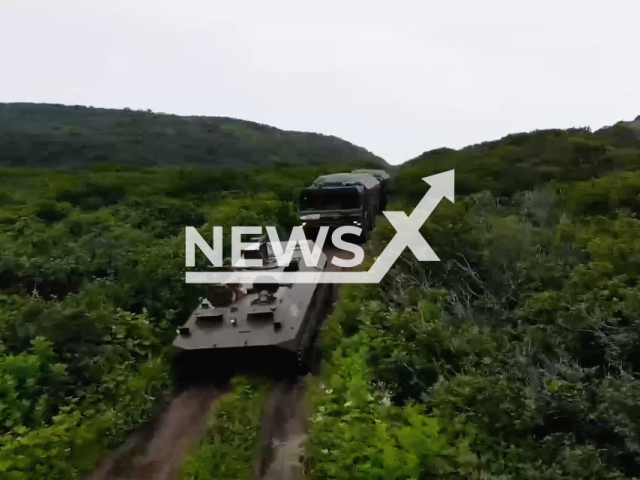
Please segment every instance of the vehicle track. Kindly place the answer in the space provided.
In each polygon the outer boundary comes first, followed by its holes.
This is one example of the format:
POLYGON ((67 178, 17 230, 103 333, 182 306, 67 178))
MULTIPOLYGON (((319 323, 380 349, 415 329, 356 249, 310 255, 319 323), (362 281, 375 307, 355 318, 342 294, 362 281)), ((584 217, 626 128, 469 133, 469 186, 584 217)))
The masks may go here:
POLYGON ((261 448, 254 463, 253 480, 277 480, 300 479, 304 478, 303 469, 303 444, 306 437, 306 426, 307 410, 304 405, 306 381, 303 376, 296 379, 281 381, 274 385, 267 404, 261 427, 261 448))
POLYGON ((112 452, 88 480, 170 480, 176 475, 185 456, 194 442, 204 434, 209 413, 214 403, 226 391, 222 387, 209 385, 205 386, 200 385, 189 388, 174 396, 160 417, 141 428, 132 435, 122 447, 112 452))
MULTIPOLYGON (((305 453, 304 446, 307 434, 307 423, 311 407, 306 402, 307 398, 306 389, 308 376, 298 376, 297 378, 278 382, 274 386, 266 407, 261 428, 262 444, 254 464, 252 480, 301 480, 305 479, 304 464, 305 453)), ((332 271, 346 270, 329 262, 335 257, 349 259, 353 257, 351 253, 340 250, 332 246, 326 246, 323 251, 327 256, 327 270, 332 271)), ((319 356, 314 355, 315 361, 311 368, 312 372, 317 374, 318 370, 319 356)), ((332 299, 335 305, 340 285, 335 284, 332 299)))

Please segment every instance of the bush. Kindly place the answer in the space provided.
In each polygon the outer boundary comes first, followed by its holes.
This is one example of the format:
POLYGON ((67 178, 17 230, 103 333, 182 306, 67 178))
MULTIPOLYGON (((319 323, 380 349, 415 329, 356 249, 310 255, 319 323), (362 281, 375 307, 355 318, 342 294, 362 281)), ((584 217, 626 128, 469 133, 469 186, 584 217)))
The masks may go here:
POLYGON ((248 478, 251 473, 252 461, 260 442, 260 426, 268 389, 267 385, 261 382, 240 377, 232 380, 231 392, 217 402, 211 413, 205 436, 200 442, 195 452, 186 459, 179 475, 180 480, 204 480, 226 478, 248 478))

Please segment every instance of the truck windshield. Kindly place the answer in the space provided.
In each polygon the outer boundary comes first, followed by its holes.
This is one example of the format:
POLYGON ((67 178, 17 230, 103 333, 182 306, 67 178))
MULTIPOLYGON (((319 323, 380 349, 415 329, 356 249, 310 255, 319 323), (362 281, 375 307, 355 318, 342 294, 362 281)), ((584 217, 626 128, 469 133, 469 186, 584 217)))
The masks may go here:
POLYGON ((360 208, 360 198, 356 189, 328 189, 326 190, 311 190, 302 192, 300 199, 300 210, 337 210, 356 209, 360 208))

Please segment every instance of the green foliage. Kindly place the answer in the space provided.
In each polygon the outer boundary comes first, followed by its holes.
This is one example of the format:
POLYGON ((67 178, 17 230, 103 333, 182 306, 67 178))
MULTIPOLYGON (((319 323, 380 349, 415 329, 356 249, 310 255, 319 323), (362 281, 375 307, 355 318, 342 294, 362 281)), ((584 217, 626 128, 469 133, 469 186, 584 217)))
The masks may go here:
POLYGON ((127 171, 126 167, 185 165, 208 167, 240 167, 286 165, 301 167, 324 164, 328 162, 358 166, 387 166, 385 161, 362 148, 335 137, 312 133, 290 132, 257 123, 221 117, 183 117, 147 111, 115 110, 63 105, 14 103, 0 105, 0 166, 57 168, 62 167, 92 168, 97 172, 127 171))
POLYGON ((4 190, 0 190, 0 206, 5 205, 9 205, 15 202, 15 200, 11 194, 8 191, 4 190))
POLYGON ((72 188, 59 191, 56 197, 56 201, 67 202, 75 206, 78 206, 85 210, 96 210, 119 202, 126 196, 126 189, 123 185, 104 182, 90 182, 76 185, 72 188))
POLYGON ((0 436, 0 471, 6 480, 30 480, 34 478, 45 478, 59 480, 80 479, 89 473, 106 451, 121 442, 134 426, 146 419, 160 389, 169 381, 165 366, 156 359, 143 363, 134 371, 125 368, 119 369, 104 379, 101 395, 81 406, 70 405, 66 407, 46 426, 30 429, 23 425, 16 426, 7 434, 0 436), (111 398, 118 398, 119 402, 114 404, 111 398))
POLYGON ((636 172, 629 172, 624 174, 612 175, 586 182, 579 182, 574 184, 560 185, 556 188, 565 190, 566 204, 575 214, 593 216, 615 216, 618 212, 634 216, 640 211, 640 174, 636 172))
POLYGON ((40 336, 33 341, 33 353, 24 352, 18 355, 8 355, 0 358, 0 390, 3 401, 0 405, 0 427, 4 432, 16 426, 23 426, 27 428, 33 428, 49 421, 52 417, 52 411, 56 408, 53 402, 57 396, 57 390, 63 384, 66 373, 66 365, 58 363, 53 365, 51 362, 54 356, 50 343, 40 336))
POLYGON ((466 195, 488 190, 497 196, 510 196, 520 191, 533 189, 550 182, 586 180, 621 170, 640 170, 640 138, 628 127, 622 124, 593 133, 586 129, 546 130, 510 135, 500 140, 467 147, 459 150, 441 149, 427 152, 403 165, 397 175, 395 188, 406 198, 415 203, 421 198, 424 187, 421 178, 450 169, 456 169, 456 195, 466 195))
POLYGON ((47 222, 54 222, 64 219, 68 214, 68 209, 66 205, 49 200, 45 200, 39 202, 34 205, 34 213, 36 217, 47 222))
MULTIPOLYGON (((162 399, 169 384, 168 350, 178 325, 183 323, 202 293, 202 286, 184 284, 184 227, 196 226, 207 239, 213 225, 276 225, 284 238, 296 222, 295 205, 289 201, 323 169, 236 171, 237 177, 248 184, 225 183, 227 177, 214 175, 211 170, 158 168, 138 169, 115 167, 74 174, 48 170, 5 170, 0 177, 0 184, 6 195, 0 209, 0 477, 12 479, 52 478, 66 480, 84 477, 108 449, 117 446, 129 432, 147 418, 153 405, 162 399), (190 189, 200 176, 206 178, 206 192, 190 189), (268 193, 269 185, 278 185, 277 194, 268 193)), ((225 445, 246 427, 243 408, 254 404, 256 410, 250 428, 256 428, 263 387, 245 391, 241 387, 225 409, 237 419, 240 430, 229 424, 223 435, 225 445)), ((231 468, 240 469, 253 446, 249 445, 231 468)), ((238 435, 238 448, 246 442, 238 435)), ((231 231, 227 227, 225 234, 228 241, 231 231)))
MULTIPOLYGON (((615 169, 636 170, 638 142, 617 132, 555 131, 519 135, 458 151, 444 150, 426 153, 423 161, 410 162, 398 172, 397 199, 408 206, 426 192, 421 177, 455 167, 457 184, 467 196, 457 196, 454 206, 444 199, 421 231, 442 261, 422 264, 406 251, 380 285, 345 286, 338 307, 323 328, 322 343, 327 360, 323 380, 327 388, 314 393, 314 421, 310 441, 314 478, 396 478, 391 470, 405 473, 407 478, 564 479, 607 479, 640 478, 640 420, 635 407, 640 396, 640 321, 638 304, 640 279, 638 200, 640 191, 637 171, 607 174, 615 169), (407 421, 400 412, 417 407, 421 416, 437 426, 437 432, 419 434, 432 442, 418 450, 430 453, 424 464, 397 452, 398 442, 392 435, 379 436, 376 427, 388 432, 407 421), (374 396, 381 388, 397 415, 387 420, 379 407, 355 412, 345 407, 353 395, 351 388, 374 396), (386 449, 392 449, 403 466, 415 466, 415 470, 385 469, 386 449)), ((394 233, 390 225, 381 225, 374 236, 371 254, 378 254, 394 233)))
POLYGON ((355 352, 351 349, 360 343, 357 335, 333 355, 331 374, 326 376, 326 384, 318 387, 314 396, 314 414, 310 420, 308 452, 311 458, 310 467, 311 478, 364 479, 409 479, 439 472, 437 460, 446 454, 447 441, 438 434, 440 429, 436 420, 424 414, 422 406, 410 405, 400 408, 391 404, 388 393, 372 387, 364 360, 367 351, 355 352))
POLYGON ((260 425, 269 388, 264 382, 237 377, 233 379, 230 392, 217 402, 213 408, 205 436, 200 442, 195 452, 185 460, 179 476, 179 480, 201 480, 238 479, 249 478, 252 466, 252 459, 259 445, 260 425))

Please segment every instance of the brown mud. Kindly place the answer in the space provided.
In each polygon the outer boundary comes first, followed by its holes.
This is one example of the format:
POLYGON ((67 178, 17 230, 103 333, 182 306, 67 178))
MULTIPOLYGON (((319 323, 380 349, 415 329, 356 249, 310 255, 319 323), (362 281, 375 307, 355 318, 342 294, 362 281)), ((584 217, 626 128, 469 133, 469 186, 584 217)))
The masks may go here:
POLYGON ((169 480, 174 478, 191 446, 204 434, 208 416, 213 404, 224 392, 222 388, 211 386, 197 386, 182 392, 173 398, 161 416, 138 430, 118 449, 112 452, 88 480, 169 480))
POLYGON ((261 429, 262 445, 254 464, 252 480, 281 480, 304 479, 303 464, 304 451, 303 446, 306 436, 306 420, 309 414, 305 404, 306 382, 304 376, 293 382, 284 381, 275 385, 268 401, 261 429))

